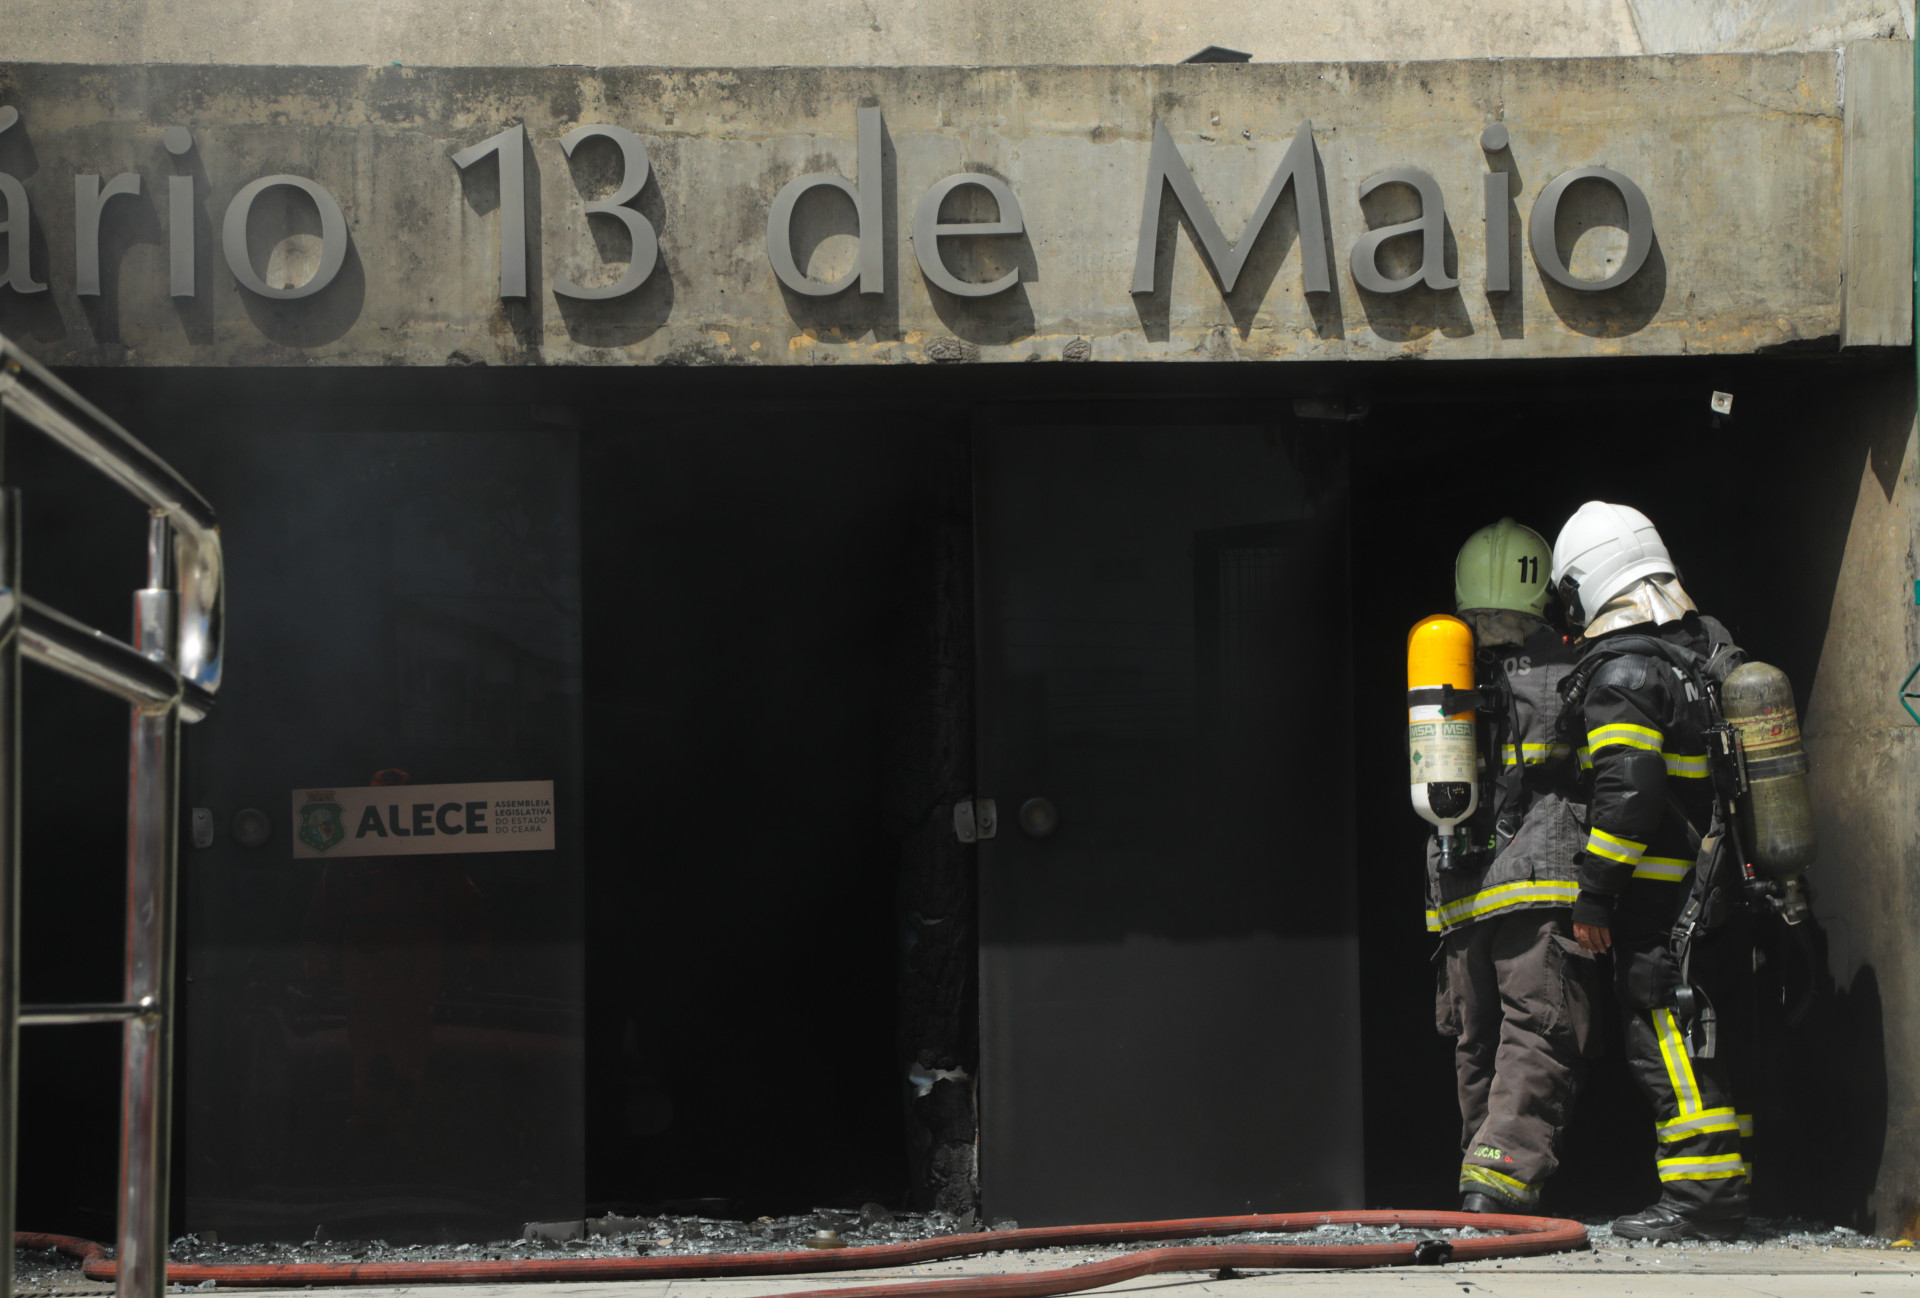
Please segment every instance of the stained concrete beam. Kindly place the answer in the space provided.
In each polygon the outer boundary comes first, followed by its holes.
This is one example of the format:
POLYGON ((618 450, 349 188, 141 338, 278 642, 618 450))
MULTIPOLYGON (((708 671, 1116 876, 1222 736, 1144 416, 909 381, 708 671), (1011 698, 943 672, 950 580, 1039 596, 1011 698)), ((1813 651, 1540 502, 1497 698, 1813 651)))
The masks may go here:
POLYGON ((1438 0, 1317 0, 1225 6, 1198 0, 1057 0, 1040 6, 1012 0, 812 0, 804 6, 768 0, 478 0, 452 10, 434 0, 388 0, 376 5, 346 6, 324 0, 282 0, 244 4, 218 0, 11 0, 6 8, 6 58, 20 62, 419 66, 948 66, 1175 63, 1213 43, 1252 52, 1258 61, 1614 56, 1642 53, 1625 0, 1485 0, 1470 6, 1438 0))
POLYGON ((462 7, 456 20, 432 0, 394 0, 369 8, 302 0, 245 5, 217 0, 11 0, 7 8, 8 58, 25 62, 461 66, 945 66, 1172 63, 1212 43, 1252 52, 1257 61, 1417 60, 1489 57, 1605 57, 1650 53, 1723 53, 1838 49, 1850 41, 1909 35, 1912 0, 1483 0, 1472 6, 1433 0, 1301 0, 1285 5, 1222 6, 1197 0, 1060 0, 1042 6, 999 0, 817 0, 803 6, 749 0, 552 0, 533 6, 511 0, 478 0, 462 7))
MULTIPOLYGON (((23 114, 0 138, 0 172, 19 178, 33 203, 32 266, 50 293, 0 292, 0 328, 57 364, 888 363, 1054 360, 1454 359, 1739 353, 1786 345, 1833 347, 1841 329, 1841 125, 1836 55, 1103 68, 891 69, 243 69, 0 65, 0 103, 23 114), (768 213, 776 193, 801 174, 858 175, 857 108, 871 103, 884 116, 879 232, 885 292, 808 297, 782 286, 768 260, 768 213), (1645 266, 1619 289, 1579 293, 1548 281, 1525 237, 1534 204, 1555 176, 1596 165, 1631 177, 1650 201, 1654 236, 1645 266), (280 173, 312 179, 338 202, 350 240, 336 281, 312 296, 279 302, 240 286, 219 233, 242 187, 280 173), (1019 284, 990 298, 958 299, 928 284, 912 239, 916 208, 934 182, 963 171, 997 176, 1016 192, 1026 223, 1019 238, 942 240, 944 264, 974 282, 1014 269, 1019 284), (1420 215, 1414 191, 1396 184, 1361 200, 1368 179, 1407 166, 1431 173, 1446 204, 1445 271, 1459 287, 1383 294, 1358 287, 1350 254, 1367 230, 1420 215), (557 296, 560 276, 607 284, 625 270, 626 242, 613 220, 583 210, 617 185, 618 160, 603 140, 563 155, 559 137, 587 122, 622 125, 645 141, 652 171, 634 206, 658 235, 660 266, 640 289, 606 302, 557 296), (1253 244, 1231 294, 1170 199, 1151 238, 1157 270, 1150 292, 1132 293, 1155 129, 1163 126, 1228 238, 1253 244), (519 122, 528 130, 529 295, 501 296, 499 176, 491 158, 462 171, 451 158, 519 122), (1312 120, 1332 291, 1307 292, 1296 200, 1284 195, 1262 228, 1248 222, 1304 120, 1312 120), (75 174, 144 176, 144 190, 102 209, 102 295, 77 294, 75 174), (190 181, 195 296, 171 297, 172 177, 190 181), (1513 292, 1489 290, 1485 177, 1509 175, 1508 240, 1491 254, 1515 276, 1513 292), (190 127, 195 147, 177 159, 162 146, 169 127, 190 127), (1508 147, 1483 149, 1483 127, 1505 125, 1508 147)), ((242 264, 277 286, 302 284, 320 259, 313 202, 281 187, 255 207, 242 264)), ((1569 189, 1548 243, 1587 280, 1607 276, 1627 249, 1622 199, 1604 182, 1569 189)), ((824 192, 795 208, 794 243, 822 281, 854 265, 853 208, 824 192)), ((1402 276, 1421 241, 1402 237, 1381 249, 1380 270, 1402 276)), ((954 196, 944 219, 991 217, 978 190, 954 196)))
POLYGON ((1838 49, 1851 42, 1880 38, 1906 38, 1912 33, 1913 0, 1684 0, 1628 0, 1636 33, 1648 53, 1686 53, 1838 49))

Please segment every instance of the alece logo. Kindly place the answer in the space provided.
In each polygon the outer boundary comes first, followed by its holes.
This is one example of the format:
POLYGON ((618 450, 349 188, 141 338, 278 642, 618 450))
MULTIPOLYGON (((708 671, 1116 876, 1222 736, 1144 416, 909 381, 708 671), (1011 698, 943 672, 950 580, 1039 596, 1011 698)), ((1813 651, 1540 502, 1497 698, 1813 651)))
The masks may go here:
POLYGON ((325 852, 343 842, 346 836, 342 819, 342 809, 339 803, 332 801, 311 801, 300 808, 299 840, 316 851, 325 852))

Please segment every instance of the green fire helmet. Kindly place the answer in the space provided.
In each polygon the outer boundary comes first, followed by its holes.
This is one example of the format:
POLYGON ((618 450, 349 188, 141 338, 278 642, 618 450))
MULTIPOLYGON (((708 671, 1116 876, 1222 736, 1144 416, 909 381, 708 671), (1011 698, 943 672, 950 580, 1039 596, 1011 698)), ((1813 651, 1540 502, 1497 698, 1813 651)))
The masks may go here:
POLYGON ((1482 609, 1508 610, 1544 618, 1549 596, 1553 553, 1541 535, 1509 518, 1475 531, 1462 546, 1456 561, 1456 607, 1459 612, 1482 609))

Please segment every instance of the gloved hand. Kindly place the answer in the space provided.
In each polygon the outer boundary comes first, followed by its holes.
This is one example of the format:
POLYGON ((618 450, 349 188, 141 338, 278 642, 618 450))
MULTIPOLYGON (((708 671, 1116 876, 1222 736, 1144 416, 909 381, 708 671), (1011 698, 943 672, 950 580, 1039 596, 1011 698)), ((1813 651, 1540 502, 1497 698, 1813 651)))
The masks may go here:
POLYGON ((1617 897, 1582 886, 1576 897, 1572 915, 1575 938, 1583 948, 1595 954, 1611 948, 1610 928, 1617 897))

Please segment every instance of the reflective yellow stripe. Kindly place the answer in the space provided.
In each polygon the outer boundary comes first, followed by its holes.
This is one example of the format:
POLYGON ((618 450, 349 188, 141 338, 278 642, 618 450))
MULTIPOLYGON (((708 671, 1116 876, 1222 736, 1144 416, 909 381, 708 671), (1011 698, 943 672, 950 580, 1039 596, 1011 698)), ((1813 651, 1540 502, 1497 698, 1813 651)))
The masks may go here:
POLYGON ((1750 1168, 1739 1154, 1658 1159, 1656 1167, 1661 1181, 1720 1179, 1750 1175, 1750 1168))
POLYGON ((1736 1118, 1739 1133, 1742 1138, 1750 1138, 1753 1133, 1753 1116, 1749 1114, 1737 1114, 1736 1118))
POLYGON ((1622 735, 1602 735, 1598 732, 1590 732, 1589 737, 1589 753, 1594 754, 1612 746, 1624 746, 1655 753, 1660 752, 1657 741, 1647 741, 1636 736, 1622 735))
POLYGON ((1684 755, 1662 751, 1661 755, 1665 764, 1667 773, 1675 777, 1703 779, 1709 776, 1708 759, 1706 755, 1684 755))
POLYGON ((1719 1107, 1705 1110, 1696 1116, 1676 1118, 1656 1123, 1656 1136, 1660 1143, 1675 1143, 1701 1134, 1740 1130, 1740 1124, 1732 1107, 1719 1107))
POLYGON ((1658 1159, 1655 1166, 1661 1169, 1694 1166, 1712 1168, 1722 1168, 1739 1166, 1744 1163, 1743 1155, 1735 1154, 1676 1156, 1658 1159))
POLYGON ((1583 746, 1577 750, 1577 755, 1580 766, 1584 769, 1591 769, 1592 765, 1592 761, 1591 750, 1587 747, 1583 746))
POLYGON ((1501 757, 1504 764, 1513 765, 1517 761, 1527 766, 1539 765, 1548 761, 1566 757, 1572 753, 1572 747, 1566 744, 1524 743, 1519 748, 1517 758, 1515 746, 1511 744, 1501 744, 1501 757))
POLYGON ((1660 752, 1664 737, 1660 731, 1646 727, 1627 723, 1612 723, 1589 730, 1587 737, 1589 751, 1595 753, 1609 746, 1626 746, 1656 753, 1660 752))
POLYGON ((1663 1060, 1675 1095, 1680 1119, 1701 1117, 1702 1109, 1697 1082, 1686 1050, 1685 1043, 1678 1029, 1671 1009, 1661 1008, 1651 1011, 1651 1018, 1657 1034, 1663 1060))
POLYGON ((1427 911, 1429 931, 1437 931, 1444 925, 1454 925, 1514 906, 1542 902, 1571 906, 1579 891, 1575 881, 1542 881, 1520 880, 1486 889, 1442 904, 1438 909, 1427 911))
POLYGON ((1677 858, 1642 856, 1637 863, 1632 877, 1636 879, 1648 879, 1665 882, 1681 882, 1694 865, 1694 861, 1677 858))
POLYGON ((1491 1186, 1506 1196, 1527 1204, 1535 1203, 1539 1196, 1539 1190, 1527 1183, 1499 1172, 1475 1165, 1463 1164, 1461 1168, 1461 1184, 1463 1189, 1471 1183, 1491 1186))
POLYGON ((1614 835, 1596 827, 1590 830, 1585 850, 1590 854, 1630 865, 1638 863, 1647 845, 1614 835))

